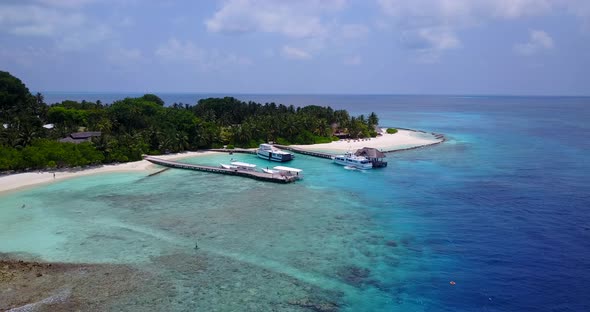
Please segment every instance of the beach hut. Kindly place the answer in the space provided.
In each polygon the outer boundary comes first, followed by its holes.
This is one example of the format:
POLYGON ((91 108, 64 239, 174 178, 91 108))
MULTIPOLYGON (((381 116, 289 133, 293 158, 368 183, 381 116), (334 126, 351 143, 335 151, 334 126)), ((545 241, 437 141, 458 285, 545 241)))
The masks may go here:
POLYGON ((363 156, 367 158, 372 162, 373 166, 373 168, 385 167, 387 166, 387 162, 383 160, 386 156, 384 153, 374 148, 365 147, 361 149, 358 149, 355 153, 356 156, 363 156))
POLYGON ((90 142, 92 137, 99 137, 101 136, 101 132, 97 131, 95 132, 80 132, 72 133, 67 137, 63 138, 59 140, 60 142, 73 143, 78 144, 84 142, 90 142))

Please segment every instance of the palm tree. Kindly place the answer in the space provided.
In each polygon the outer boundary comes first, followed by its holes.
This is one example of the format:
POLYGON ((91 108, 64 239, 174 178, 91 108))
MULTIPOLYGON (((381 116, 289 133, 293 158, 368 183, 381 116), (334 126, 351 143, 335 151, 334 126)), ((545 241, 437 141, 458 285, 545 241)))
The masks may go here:
POLYGON ((368 121, 368 125, 371 129, 374 126, 378 125, 379 121, 379 119, 375 113, 373 112, 372 111, 368 118, 367 123, 368 121))

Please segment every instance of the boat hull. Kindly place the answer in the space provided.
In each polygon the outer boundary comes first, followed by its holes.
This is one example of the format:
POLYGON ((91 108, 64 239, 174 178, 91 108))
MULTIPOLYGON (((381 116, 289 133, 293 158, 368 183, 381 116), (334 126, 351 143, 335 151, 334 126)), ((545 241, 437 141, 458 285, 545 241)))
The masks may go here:
POLYGON ((373 168, 373 164, 369 161, 365 159, 356 159, 356 157, 348 156, 337 156, 333 158, 333 162, 336 164, 344 166, 353 167, 359 169, 365 170, 366 169, 371 169, 373 168))
POLYGON ((259 158, 272 161, 279 162, 284 162, 291 161, 293 158, 292 154, 288 153, 276 153, 264 151, 258 151, 257 154, 259 158))

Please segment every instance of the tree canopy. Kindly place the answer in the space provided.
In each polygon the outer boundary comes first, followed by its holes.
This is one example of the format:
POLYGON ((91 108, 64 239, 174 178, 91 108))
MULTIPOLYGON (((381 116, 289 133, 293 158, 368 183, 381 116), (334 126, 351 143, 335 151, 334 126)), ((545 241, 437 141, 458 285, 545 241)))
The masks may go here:
POLYGON ((0 72, 0 105, 2 120, 5 126, 0 128, 0 170, 14 170, 52 168, 140 160, 142 154, 155 154, 220 147, 226 145, 249 148, 270 141, 286 144, 309 144, 330 142, 335 139, 334 133, 346 133, 352 138, 375 136, 374 126, 379 122, 376 113, 371 113, 368 118, 350 116, 347 111, 314 105, 302 107, 286 106, 282 104, 245 102, 232 97, 200 99, 195 105, 183 104, 164 105, 164 101, 153 93, 134 98, 126 98, 106 105, 99 102, 77 101, 65 101, 51 105, 45 104, 41 94, 33 96, 20 80, 6 72, 0 72), (100 131, 101 135, 90 142, 79 144, 58 142, 59 139, 79 131, 100 131), (41 128, 44 123, 54 124, 52 129, 41 128))

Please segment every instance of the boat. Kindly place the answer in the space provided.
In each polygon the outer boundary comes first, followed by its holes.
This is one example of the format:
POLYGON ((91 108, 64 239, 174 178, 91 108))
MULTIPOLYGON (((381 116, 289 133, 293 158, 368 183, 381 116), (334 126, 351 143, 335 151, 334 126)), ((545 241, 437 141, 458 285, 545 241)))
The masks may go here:
POLYGON ((221 164, 220 163, 221 168, 226 169, 238 169, 238 167, 233 165, 221 164))
POLYGON ((274 166, 272 170, 283 176, 292 176, 296 177, 301 178, 303 177, 302 172, 303 170, 301 169, 289 167, 281 166, 274 166))
POLYGON ((366 157, 362 156, 357 156, 349 152, 348 152, 343 155, 337 155, 332 158, 334 163, 345 166, 352 167, 359 169, 371 169, 373 166, 372 162, 366 157))
POLYGON ((258 157, 271 161, 284 162, 292 160, 295 157, 292 153, 282 150, 275 148, 273 145, 264 143, 259 145, 257 152, 258 157))
POLYGON ((266 173, 274 174, 278 174, 284 176, 297 176, 302 177, 302 169, 295 168, 282 166, 276 166, 271 169, 267 168, 262 168, 262 171, 266 173))
POLYGON ((262 171, 266 173, 274 174, 278 174, 281 173, 277 170, 265 168, 262 168, 262 171))
POLYGON ((382 152, 374 148, 365 147, 361 149, 358 149, 355 153, 356 156, 363 156, 367 158, 372 164, 373 169, 374 168, 380 168, 387 167, 388 162, 383 159, 387 156, 382 152))
POLYGON ((231 161, 231 166, 232 166, 236 167, 234 169, 254 171, 256 166, 257 165, 248 163, 243 162, 233 161, 232 163, 231 161))

